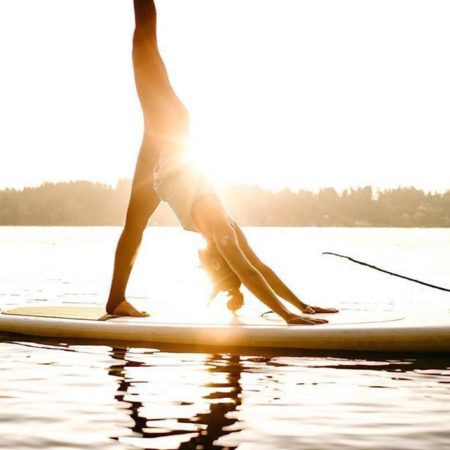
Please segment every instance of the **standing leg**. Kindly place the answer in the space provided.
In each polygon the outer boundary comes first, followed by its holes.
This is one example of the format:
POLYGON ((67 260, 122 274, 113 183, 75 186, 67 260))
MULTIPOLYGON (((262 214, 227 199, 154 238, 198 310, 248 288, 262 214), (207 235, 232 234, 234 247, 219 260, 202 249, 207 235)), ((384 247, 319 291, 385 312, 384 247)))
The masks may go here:
POLYGON ((144 136, 137 162, 132 185, 132 189, 124 228, 118 243, 115 256, 114 271, 106 311, 111 314, 138 316, 146 315, 138 311, 126 300, 125 291, 149 218, 158 206, 160 201, 153 188, 153 170, 158 159, 159 149, 170 146, 177 147, 185 146, 189 123, 188 113, 174 92, 170 84, 164 64, 158 52, 156 29, 156 9, 153 0, 134 0, 136 26, 133 39, 133 65, 137 90, 144 116, 144 136))
POLYGON ((126 300, 125 293, 128 282, 149 218, 157 207, 160 201, 153 189, 153 168, 156 160, 155 153, 150 143, 144 138, 137 161, 127 213, 125 225, 116 248, 113 276, 106 311, 111 314, 139 316, 146 315, 138 311, 126 300))

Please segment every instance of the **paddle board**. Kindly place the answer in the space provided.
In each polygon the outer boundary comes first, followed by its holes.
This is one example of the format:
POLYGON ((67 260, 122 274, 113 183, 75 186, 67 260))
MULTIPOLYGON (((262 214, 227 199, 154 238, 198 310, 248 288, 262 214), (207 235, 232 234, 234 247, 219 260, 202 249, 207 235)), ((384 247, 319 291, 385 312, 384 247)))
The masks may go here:
POLYGON ((329 319, 329 324, 312 326, 300 325, 288 325, 274 317, 230 318, 225 312, 220 319, 206 317, 202 320, 192 323, 181 315, 177 317, 171 312, 144 318, 119 317, 107 316, 102 308, 75 306, 49 306, 17 308, 0 313, 0 332, 42 337, 86 339, 91 341, 116 340, 146 344, 168 344, 188 346, 218 346, 222 348, 267 348, 370 351, 450 352, 450 312, 421 315, 406 315, 396 312, 342 311, 337 314, 322 314, 317 316, 329 319))

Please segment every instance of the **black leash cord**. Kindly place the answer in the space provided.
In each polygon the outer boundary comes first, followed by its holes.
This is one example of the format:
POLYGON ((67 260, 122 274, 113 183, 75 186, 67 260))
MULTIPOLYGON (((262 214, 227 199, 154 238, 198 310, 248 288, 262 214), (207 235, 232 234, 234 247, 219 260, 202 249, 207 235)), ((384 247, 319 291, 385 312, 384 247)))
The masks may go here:
POLYGON ((331 252, 323 252, 322 255, 330 255, 346 259, 354 263, 365 266, 378 271, 394 276, 429 287, 450 293, 450 289, 428 283, 409 277, 393 272, 389 271, 367 263, 360 261, 348 256, 335 253, 331 252))

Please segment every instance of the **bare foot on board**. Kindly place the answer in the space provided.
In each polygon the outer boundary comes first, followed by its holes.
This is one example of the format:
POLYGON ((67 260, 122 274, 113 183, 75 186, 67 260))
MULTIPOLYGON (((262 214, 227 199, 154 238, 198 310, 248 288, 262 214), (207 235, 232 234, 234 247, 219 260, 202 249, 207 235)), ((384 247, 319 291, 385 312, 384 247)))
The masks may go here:
POLYGON ((302 308, 302 312, 306 314, 326 313, 338 313, 339 311, 335 308, 325 308, 307 305, 306 304, 304 308, 302 308))
POLYGON ((141 317, 147 317, 150 315, 149 314, 143 311, 139 311, 131 304, 128 301, 124 300, 115 307, 111 314, 114 315, 120 316, 141 317))

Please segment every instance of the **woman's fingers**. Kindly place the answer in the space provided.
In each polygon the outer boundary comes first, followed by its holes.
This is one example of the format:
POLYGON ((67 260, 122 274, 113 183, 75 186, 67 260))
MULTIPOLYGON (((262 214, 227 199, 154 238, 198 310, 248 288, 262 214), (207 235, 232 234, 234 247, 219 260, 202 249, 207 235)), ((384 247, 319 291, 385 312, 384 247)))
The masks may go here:
POLYGON ((293 317, 287 321, 289 325, 313 325, 324 324, 328 322, 327 320, 323 319, 317 319, 306 316, 296 316, 294 317, 293 317))

